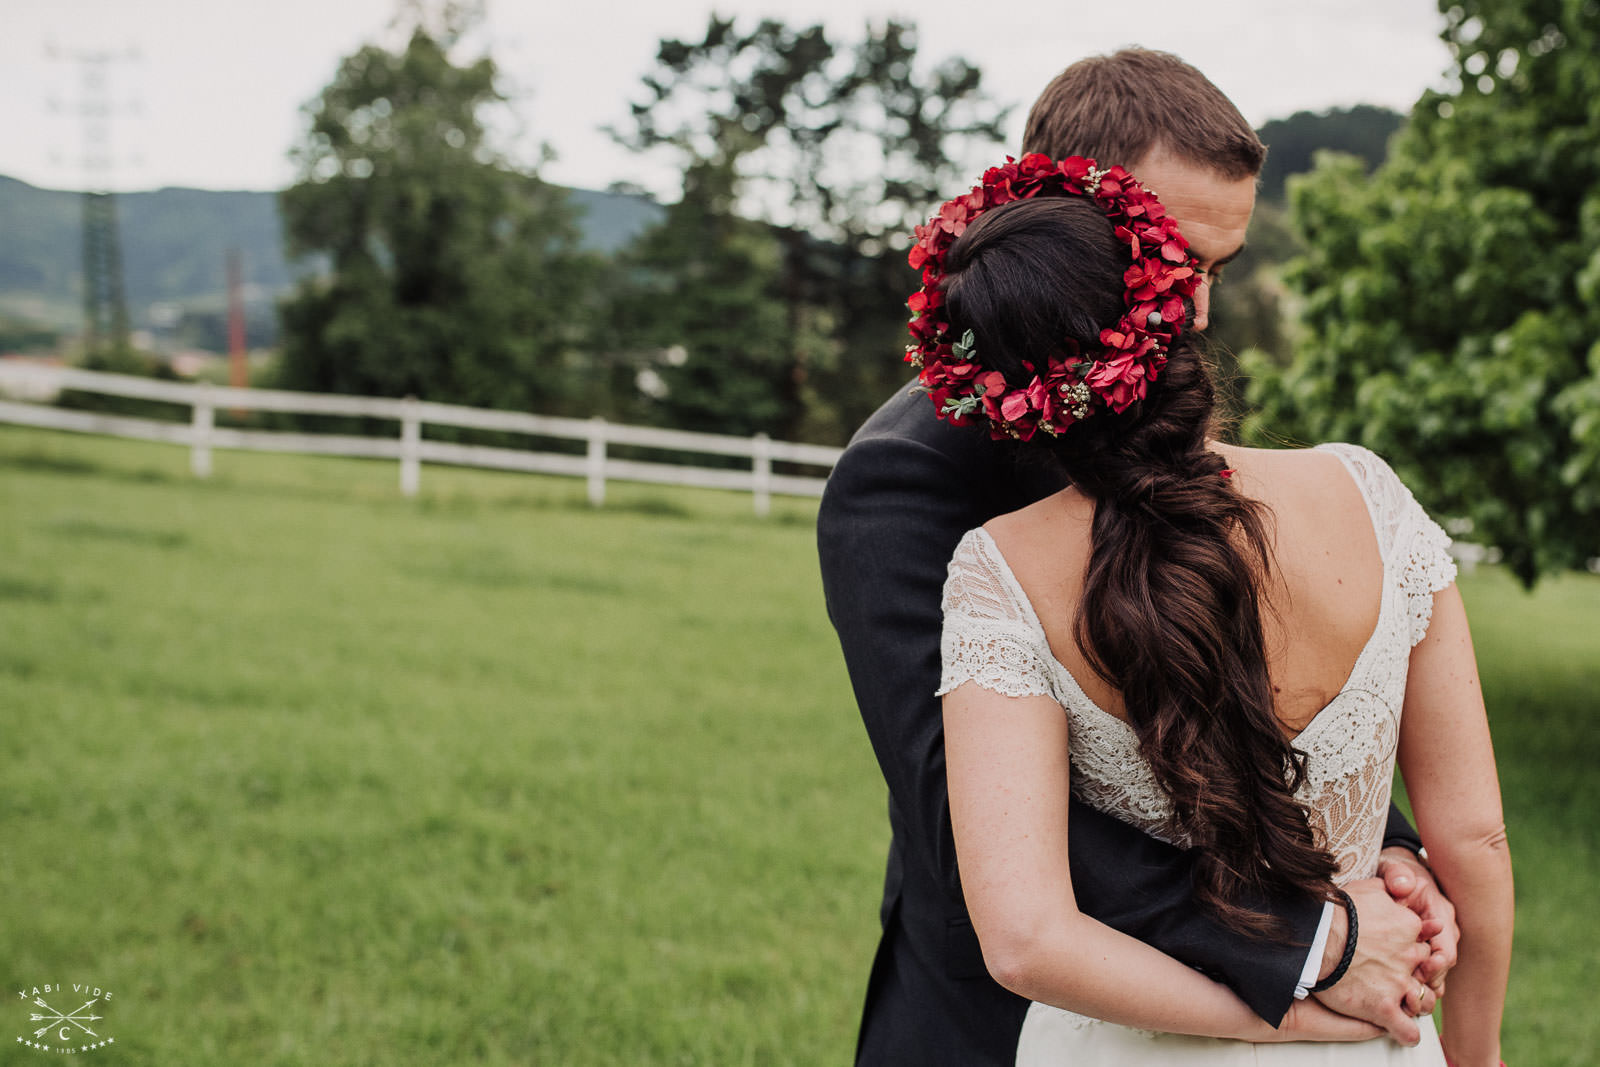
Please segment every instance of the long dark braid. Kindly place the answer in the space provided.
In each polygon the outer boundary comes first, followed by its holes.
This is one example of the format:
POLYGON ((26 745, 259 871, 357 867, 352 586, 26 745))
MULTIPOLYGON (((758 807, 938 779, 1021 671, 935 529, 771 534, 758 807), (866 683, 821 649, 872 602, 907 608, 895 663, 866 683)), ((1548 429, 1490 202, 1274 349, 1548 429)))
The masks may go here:
MULTIPOLYGON (((1305 809, 1292 795, 1305 778, 1305 756, 1286 739, 1276 716, 1261 620, 1271 555, 1265 506, 1234 491, 1222 475, 1226 461, 1205 446, 1213 424, 1215 394, 1209 373, 1196 349, 1180 337, 1147 398, 1120 415, 1101 409, 1054 439, 1039 434, 1031 445, 1047 450, 1077 488, 1095 501, 1090 556, 1073 634, 1092 669, 1120 692, 1144 754, 1198 855, 1194 881, 1196 898, 1230 926, 1258 935, 1282 935, 1284 924, 1251 906, 1263 895, 1295 890, 1330 895, 1336 864, 1314 837, 1305 809)), ((979 360, 1018 387, 1032 376, 1028 365, 1070 338, 1087 347, 1122 313, 1122 273, 1127 261, 1103 215, 1090 203, 1070 197, 1017 202, 981 215, 949 250, 946 305, 953 330, 974 329, 979 360)))

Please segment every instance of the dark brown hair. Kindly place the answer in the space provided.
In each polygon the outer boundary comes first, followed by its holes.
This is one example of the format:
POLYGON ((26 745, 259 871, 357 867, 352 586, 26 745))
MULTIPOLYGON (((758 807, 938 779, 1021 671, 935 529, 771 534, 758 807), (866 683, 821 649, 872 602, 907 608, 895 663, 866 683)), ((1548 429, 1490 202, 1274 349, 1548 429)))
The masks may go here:
MULTIPOLYGON (((1275 711, 1261 621, 1263 584, 1272 565, 1264 505, 1238 494, 1220 474, 1226 461, 1207 447, 1216 402, 1208 367, 1186 337, 1179 338, 1146 398, 1119 415, 1101 408, 1054 439, 1041 432, 1026 446, 1046 451, 1076 487, 1095 501, 1090 556, 1075 623, 1075 642, 1095 671, 1120 691, 1142 750, 1198 855, 1194 878, 1195 898, 1230 926, 1252 934, 1283 936, 1284 925, 1254 908, 1263 895, 1306 890, 1329 897, 1336 864, 1314 836, 1305 810, 1293 795, 1305 777, 1305 757, 1284 735, 1275 711)), ((1068 337, 1092 351, 1102 329, 1122 315, 1126 255, 1097 206, 1074 196, 1016 201, 979 216, 949 250, 945 308, 953 331, 974 330, 978 362, 1020 387, 1068 337)))
POLYGON ((1170 53, 1134 48, 1106 56, 1086 58, 1066 68, 1046 87, 1029 111, 1022 146, 1024 153, 1039 152, 1058 160, 1075 154, 1091 157, 1104 166, 1119 164, 1132 169, 1158 147, 1233 180, 1259 175, 1267 149, 1231 101, 1199 71, 1170 53))

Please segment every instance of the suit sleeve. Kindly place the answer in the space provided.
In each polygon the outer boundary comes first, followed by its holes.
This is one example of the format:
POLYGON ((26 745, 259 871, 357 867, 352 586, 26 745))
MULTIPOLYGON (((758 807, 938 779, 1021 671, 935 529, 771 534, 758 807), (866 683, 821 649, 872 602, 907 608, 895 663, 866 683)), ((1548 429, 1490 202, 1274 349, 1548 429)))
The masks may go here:
POLYGON ((1397 847, 1405 848, 1414 853, 1420 853, 1422 848, 1420 837, 1412 825, 1397 805, 1391 802, 1382 848, 1397 847))
MULTIPOLYGON (((964 911, 948 808, 940 702, 934 696, 940 681, 941 596, 950 558, 963 533, 992 516, 973 502, 984 493, 971 466, 923 442, 893 435, 854 442, 834 469, 818 517, 818 543, 827 609, 839 636, 857 701, 902 831, 914 839, 906 860, 930 865, 924 875, 941 886, 954 908, 964 911)), ((1256 941, 1220 926, 1198 910, 1191 901, 1191 861, 1183 852, 1110 817, 1074 802, 1069 830, 1073 884, 1081 908, 1088 914, 1226 982, 1262 1017, 1276 1026, 1289 1007, 1322 908, 1310 897, 1265 904, 1292 926, 1297 944, 1256 941)))
POLYGON ((941 597, 948 561, 965 530, 982 522, 962 493, 947 490, 961 478, 960 464, 929 446, 899 436, 860 440, 847 449, 830 476, 818 518, 819 558, 828 613, 838 634, 857 703, 886 783, 897 820, 916 847, 906 860, 930 865, 929 875, 953 901, 961 901, 946 793, 941 708, 935 695, 940 675, 941 597))

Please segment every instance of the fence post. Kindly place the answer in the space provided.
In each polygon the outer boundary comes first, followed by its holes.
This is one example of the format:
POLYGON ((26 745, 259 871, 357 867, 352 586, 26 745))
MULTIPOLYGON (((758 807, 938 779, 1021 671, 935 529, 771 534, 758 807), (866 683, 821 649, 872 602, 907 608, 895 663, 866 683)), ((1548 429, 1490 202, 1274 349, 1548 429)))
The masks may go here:
POLYGON ((192 418, 191 441, 191 471, 198 478, 208 478, 212 471, 211 436, 214 424, 214 404, 211 398, 209 386, 203 383, 196 387, 192 418))
POLYGON ((400 469, 400 490, 405 497, 415 496, 418 491, 420 479, 420 418, 417 399, 414 395, 407 395, 402 401, 400 469))
POLYGON ((759 517, 767 517, 770 511, 772 477, 771 440, 766 433, 756 433, 752 440, 753 475, 752 482, 755 514, 759 517))
POLYGON ((587 490, 589 503, 595 507, 603 506, 605 495, 606 422, 602 416, 591 417, 587 451, 587 490))

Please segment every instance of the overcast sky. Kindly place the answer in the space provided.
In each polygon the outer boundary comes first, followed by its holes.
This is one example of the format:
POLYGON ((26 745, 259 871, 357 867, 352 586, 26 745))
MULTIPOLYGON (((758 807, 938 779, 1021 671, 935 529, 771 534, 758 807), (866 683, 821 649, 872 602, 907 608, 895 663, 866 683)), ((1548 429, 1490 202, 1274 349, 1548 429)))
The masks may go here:
MULTIPOLYGON (((300 108, 330 80, 341 56, 384 34, 396 0, 0 0, 0 97, 6 111, 0 143, 0 173, 48 187, 79 188, 83 184, 81 53, 128 55, 106 65, 114 97, 112 185, 123 190, 179 185, 218 189, 276 189, 294 179, 286 153, 304 128, 300 108)), ((719 0, 714 10, 749 21, 768 15, 797 26, 823 20, 838 38, 858 37, 865 18, 909 17, 920 29, 920 55, 928 61, 959 54, 980 66, 990 95, 1014 105, 1008 143, 1016 145, 1028 102, 1059 69, 1078 58, 1134 44, 1174 51, 1209 75, 1255 124, 1299 110, 1372 103, 1405 110, 1425 88, 1438 85, 1449 57, 1438 37, 1442 19, 1431 0, 1258 0, 1098 2, 1075 0, 997 5, 965 0, 885 3, 881 0, 719 0)), ((540 172, 549 180, 593 189, 627 178, 671 199, 674 191, 665 161, 642 163, 612 143, 598 127, 624 121, 661 36, 692 38, 703 32, 712 6, 701 0, 489 0, 487 26, 479 38, 493 52, 515 97, 518 150, 528 159, 542 140, 557 154, 540 172)))

